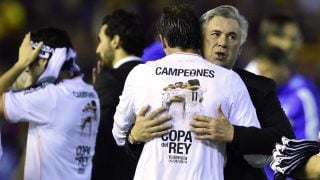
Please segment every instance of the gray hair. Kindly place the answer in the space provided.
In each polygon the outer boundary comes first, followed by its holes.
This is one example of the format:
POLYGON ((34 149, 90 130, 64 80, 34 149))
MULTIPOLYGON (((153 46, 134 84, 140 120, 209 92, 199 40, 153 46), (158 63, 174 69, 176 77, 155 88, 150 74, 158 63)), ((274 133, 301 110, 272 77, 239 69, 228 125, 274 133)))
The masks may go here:
POLYGON ((241 37, 240 42, 241 46, 246 40, 248 32, 248 22, 244 16, 239 13, 238 9, 232 6, 228 5, 223 5, 218 7, 217 7, 208 11, 201 16, 200 21, 202 28, 202 32, 204 32, 204 30, 206 27, 208 23, 213 17, 218 16, 229 18, 233 19, 237 21, 240 27, 240 35, 241 37))

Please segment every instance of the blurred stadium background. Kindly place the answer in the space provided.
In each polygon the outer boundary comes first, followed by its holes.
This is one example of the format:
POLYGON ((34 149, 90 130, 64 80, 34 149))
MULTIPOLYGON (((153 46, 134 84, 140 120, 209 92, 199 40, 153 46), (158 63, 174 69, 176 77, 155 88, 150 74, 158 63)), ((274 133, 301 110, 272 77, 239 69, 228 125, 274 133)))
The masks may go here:
MULTIPOLYGON (((122 8, 136 12, 140 14, 146 23, 146 27, 147 42, 151 44, 156 36, 155 23, 163 7, 171 4, 182 3, 192 4, 198 16, 210 9, 223 4, 229 4, 238 8, 242 14, 246 16, 250 24, 248 38, 247 42, 244 46, 242 54, 238 62, 238 66, 245 66, 252 57, 256 49, 257 42, 258 28, 261 18, 275 11, 283 11, 293 16, 300 24, 303 33, 304 43, 295 60, 295 66, 297 70, 311 77, 320 85, 320 24, 318 20, 320 17, 320 0, 314 0, 226 0, 118 0, 0 0, 0 73, 2 73, 15 63, 18 56, 18 48, 22 39, 27 32, 45 26, 55 26, 63 28, 69 32, 72 41, 78 53, 78 61, 81 68, 85 75, 85 80, 91 82, 91 70, 98 59, 95 50, 97 43, 97 34, 103 16, 117 9, 122 8)), ((15 179, 11 173, 18 174, 16 171, 24 145, 23 134, 23 125, 10 125, 2 129, 2 136, 5 153, 9 153, 0 163, 0 179, 15 179)))

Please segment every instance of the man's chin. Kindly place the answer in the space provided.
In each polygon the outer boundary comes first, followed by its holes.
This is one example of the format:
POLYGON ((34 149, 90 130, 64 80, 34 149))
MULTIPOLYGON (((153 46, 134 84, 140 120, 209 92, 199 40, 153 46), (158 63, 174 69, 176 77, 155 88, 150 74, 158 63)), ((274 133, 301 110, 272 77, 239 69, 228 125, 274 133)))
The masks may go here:
POLYGON ((225 62, 220 60, 215 59, 213 62, 213 64, 220 66, 224 66, 223 67, 225 66, 225 62))

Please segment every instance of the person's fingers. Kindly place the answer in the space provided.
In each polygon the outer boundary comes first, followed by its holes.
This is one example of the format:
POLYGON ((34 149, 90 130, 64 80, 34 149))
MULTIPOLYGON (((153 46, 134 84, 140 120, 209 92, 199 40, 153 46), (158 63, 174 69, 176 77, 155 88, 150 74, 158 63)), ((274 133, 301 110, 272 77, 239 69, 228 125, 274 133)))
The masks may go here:
POLYGON ((43 44, 42 40, 41 43, 40 41, 35 49, 34 48, 33 54, 34 56, 38 55, 43 45, 43 44))
POLYGON ((21 45, 24 46, 25 45, 29 45, 27 44, 31 42, 31 33, 30 32, 26 34, 23 40, 21 45))
POLYGON ((198 121, 194 120, 192 121, 191 121, 190 125, 195 128, 208 128, 209 126, 208 122, 206 121, 198 121))
POLYGON ((149 119, 153 119, 158 115, 167 109, 165 107, 161 107, 159 108, 158 108, 147 115, 148 120, 149 119))
MULTIPOLYGON (((29 33, 31 32, 27 33, 23 41, 23 45, 31 47, 29 48, 32 49, 31 40, 31 33, 29 33)), ((44 42, 40 41, 35 48, 32 53, 32 58, 35 58, 39 53, 43 45, 43 43, 44 42)))
MULTIPOLYGON (((225 116, 222 110, 221 105, 222 104, 220 104, 217 110, 217 113, 218 117, 224 117, 225 117, 225 116)), ((222 118, 224 119, 226 118, 222 118)))
POLYGON ((145 116, 145 115, 148 111, 150 107, 151 106, 148 105, 144 106, 139 110, 138 115, 139 116, 145 116))
POLYGON ((27 34, 26 34, 19 48, 19 57, 18 62, 24 67, 26 67, 31 63, 37 59, 36 57, 37 57, 43 45, 43 42, 39 42, 35 48, 35 49, 32 48, 31 39, 31 34, 29 33, 27 34))
POLYGON ((211 134, 209 129, 205 128, 191 128, 190 131, 195 133, 197 135, 210 135, 211 134))
POLYGON ((169 133, 168 131, 159 131, 161 132, 156 132, 151 134, 150 136, 151 138, 149 139, 151 139, 155 138, 160 137, 169 133))
POLYGON ((172 124, 163 124, 161 125, 152 127, 148 130, 151 134, 159 132, 166 131, 172 127, 172 124))
POLYGON ((212 120, 213 118, 208 116, 194 115, 193 118, 193 120, 199 122, 200 121, 204 122, 208 122, 212 120))
POLYGON ((206 135, 197 135, 196 134, 195 139, 200 140, 211 140, 212 139, 212 135, 204 134, 206 135))
POLYGON ((151 127, 156 126, 158 126, 172 119, 173 118, 169 115, 164 115, 166 116, 162 116, 158 118, 148 122, 151 124, 149 124, 151 127))

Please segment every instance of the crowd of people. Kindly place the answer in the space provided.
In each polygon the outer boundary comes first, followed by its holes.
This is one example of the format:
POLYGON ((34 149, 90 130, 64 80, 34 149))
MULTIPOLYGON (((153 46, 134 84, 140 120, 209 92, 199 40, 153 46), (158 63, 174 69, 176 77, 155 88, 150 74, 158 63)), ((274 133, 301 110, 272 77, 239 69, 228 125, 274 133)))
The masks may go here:
MULTIPOLYGON (((188 179, 192 180, 215 179, 283 179, 290 177, 319 179, 320 149, 319 141, 320 123, 320 96, 315 82, 295 72, 291 65, 293 58, 302 41, 299 26, 292 18, 283 14, 274 14, 262 21, 259 34, 261 40, 256 58, 248 66, 249 72, 236 66, 239 55, 244 51, 248 35, 249 24, 246 18, 236 7, 229 5, 218 6, 202 14, 200 20, 190 5, 183 4, 164 7, 157 24, 157 46, 146 47, 145 25, 141 16, 127 10, 119 9, 104 16, 97 34, 98 42, 95 53, 101 58, 92 70, 92 83, 86 83, 83 79, 86 74, 81 72, 76 60, 77 54, 66 30, 54 27, 41 28, 26 35, 21 43, 17 62, 0 76, 0 109, 1 119, 13 123, 28 122, 25 156, 21 158, 24 174, 16 179, 96 179, 135 180, 188 179)), ((0 156, 6 157, 0 145, 0 156)))

